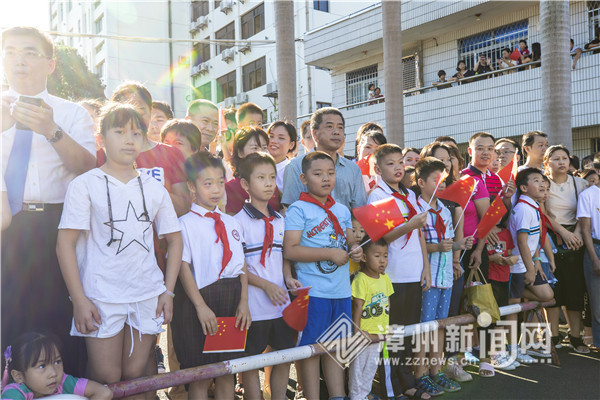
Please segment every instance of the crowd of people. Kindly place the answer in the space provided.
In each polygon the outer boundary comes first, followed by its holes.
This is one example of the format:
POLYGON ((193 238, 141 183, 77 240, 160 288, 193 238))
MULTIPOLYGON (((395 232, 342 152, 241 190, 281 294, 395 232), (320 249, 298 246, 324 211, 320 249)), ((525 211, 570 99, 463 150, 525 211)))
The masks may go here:
MULTIPOLYGON (((208 99, 190 102, 185 119, 175 119, 168 103, 155 100, 141 82, 122 82, 107 101, 85 100, 78 105, 48 94, 45 80, 54 68, 52 40, 34 28, 17 27, 2 32, 3 62, 10 89, 2 97, 2 342, 5 365, 2 399, 31 399, 64 392, 101 400, 113 397, 106 384, 152 375, 163 365, 157 339, 166 324, 170 372, 262 353, 316 343, 321 334, 341 316, 351 317, 357 333, 377 337, 389 327, 436 320, 463 313, 460 302, 468 270, 479 268, 492 287, 499 307, 528 300, 557 302, 547 310, 553 346, 569 345, 580 354, 600 345, 600 153, 583 159, 581 172, 564 145, 549 146, 547 134, 537 131, 524 133, 520 144, 509 138, 496 139, 488 132, 478 132, 469 139, 467 164, 452 137, 440 137, 422 149, 401 147, 387 141, 383 127, 374 122, 365 123, 357 133, 354 155, 344 155, 345 120, 338 108, 320 108, 296 130, 294 123, 276 120, 263 130, 263 111, 249 102, 234 110, 221 110, 208 99), (404 219, 380 239, 372 242, 352 212, 357 208, 391 198, 404 219), (243 352, 204 352, 206 337, 217 334, 225 317, 234 317, 236 329, 247 329, 247 342, 243 352), (283 321, 282 312, 300 288, 310 287, 306 327, 298 333, 283 321), (509 211, 484 239, 476 238, 477 225, 497 196, 509 211), (467 175, 477 183, 465 208, 438 195, 467 175), (516 179, 502 180, 496 173, 515 159, 521 165, 516 179), (562 306, 570 329, 565 339, 558 330, 562 306)), ((384 385, 380 397, 423 399, 459 390, 473 377, 463 370, 461 359, 476 360, 480 377, 493 378, 496 368, 512 369, 550 354, 540 351, 522 351, 513 341, 494 355, 475 345, 459 354, 414 349, 409 337, 401 349, 384 349, 372 344, 354 360, 347 371, 330 356, 316 356, 296 362, 298 398, 320 399, 320 366, 330 399, 376 399, 372 386, 375 374, 384 385), (381 359, 401 360, 383 365, 381 359), (518 355, 509 360, 509 349, 518 355)), ((265 368, 265 381, 261 388, 258 370, 196 382, 169 390, 172 399, 232 399, 237 392, 249 399, 286 398, 290 363, 265 368)), ((135 397, 153 399, 156 393, 144 393, 135 397)), ((487 332, 479 330, 481 343, 487 332)))

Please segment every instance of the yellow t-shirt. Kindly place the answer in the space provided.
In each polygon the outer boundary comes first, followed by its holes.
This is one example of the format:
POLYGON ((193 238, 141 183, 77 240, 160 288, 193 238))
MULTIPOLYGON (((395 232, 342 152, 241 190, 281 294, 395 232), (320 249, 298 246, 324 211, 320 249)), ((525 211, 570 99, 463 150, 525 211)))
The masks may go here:
POLYGON ((361 317, 360 324, 360 329, 371 334, 387 333, 389 322, 389 298, 394 292, 391 280, 387 274, 380 275, 378 279, 371 278, 362 272, 358 272, 353 281, 351 287, 352 297, 358 299, 364 300, 364 304, 361 317), (383 330, 379 328, 381 326, 383 330))

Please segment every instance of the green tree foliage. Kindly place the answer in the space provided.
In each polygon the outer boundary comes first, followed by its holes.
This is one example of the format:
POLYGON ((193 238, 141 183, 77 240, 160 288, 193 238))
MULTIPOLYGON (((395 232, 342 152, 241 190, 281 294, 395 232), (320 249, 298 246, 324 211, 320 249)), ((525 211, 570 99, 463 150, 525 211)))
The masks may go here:
POLYGON ((105 87, 96 74, 94 74, 89 70, 85 59, 78 54, 75 48, 60 43, 55 46, 55 53, 56 67, 53 73, 49 76, 47 85, 49 93, 68 100, 76 102, 86 98, 99 99, 105 99, 104 91, 105 87))

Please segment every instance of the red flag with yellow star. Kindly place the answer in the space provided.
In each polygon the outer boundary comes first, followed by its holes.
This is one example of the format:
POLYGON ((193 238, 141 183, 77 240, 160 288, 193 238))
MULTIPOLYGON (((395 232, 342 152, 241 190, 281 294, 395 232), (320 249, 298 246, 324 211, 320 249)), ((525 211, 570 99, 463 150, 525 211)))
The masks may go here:
POLYGON ((241 330, 235 327, 236 317, 217 317, 218 329, 216 335, 206 335, 203 353, 232 352, 245 351, 247 333, 246 329, 241 330))
POLYGON ((398 206, 394 197, 374 202, 365 206, 353 209, 354 216, 358 221, 374 243, 398 226, 402 224, 405 220, 398 206))
POLYGON ((507 183, 512 177, 513 182, 516 181, 516 176, 518 172, 518 163, 517 159, 518 153, 515 153, 514 157, 509 164, 508 164, 496 174, 502 179, 503 183, 507 183))
POLYGON ((224 110, 220 107, 218 110, 218 131, 220 132, 227 131, 228 129, 227 123, 224 114, 224 110))
POLYGON ((297 289, 297 296, 282 312, 282 316, 285 322, 292 328, 297 331, 301 331, 306 327, 307 320, 309 297, 308 293, 311 287, 306 287, 297 289))
POLYGON ((503 197, 497 196, 492 203, 484 215, 481 219, 477 227, 477 238, 484 239, 493 227, 497 225, 504 215, 506 214, 507 210, 501 198, 503 197))
POLYGON ((475 187, 475 179, 470 176, 466 175, 446 188, 442 191, 437 193, 437 197, 441 199, 446 199, 455 202, 459 204, 463 210, 465 209, 473 191, 475 187))

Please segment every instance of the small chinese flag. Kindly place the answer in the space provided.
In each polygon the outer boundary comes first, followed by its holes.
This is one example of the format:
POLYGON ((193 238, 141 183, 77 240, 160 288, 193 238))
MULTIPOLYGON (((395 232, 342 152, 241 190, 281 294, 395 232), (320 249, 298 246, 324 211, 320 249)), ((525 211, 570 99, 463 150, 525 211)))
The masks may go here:
POLYGON ((356 162, 360 169, 361 169, 361 173, 362 175, 373 176, 375 175, 374 166, 374 159, 370 153, 369 155, 368 155, 362 159, 356 162))
POLYGON ((449 173, 444 168, 444 170, 440 176, 436 184, 436 192, 437 190, 441 184, 441 183, 445 181, 445 180, 449 175, 449 173))
POLYGON ((497 225, 507 211, 507 210, 501 198, 503 197, 497 196, 492 203, 484 215, 481 219, 477 227, 477 237, 480 239, 484 239, 493 227, 497 225))
POLYGON ((236 317, 217 317, 218 329, 216 335, 207 335, 205 341, 203 353, 232 352, 244 351, 246 345, 247 329, 241 330, 235 327, 236 317))
POLYGON ((375 242, 398 226, 404 223, 405 219, 398 206, 394 197, 382 200, 357 208, 353 209, 353 214, 373 242, 375 242))
POLYGON ((518 172, 518 163, 517 159, 518 153, 516 153, 510 163, 500 170, 497 174, 502 180, 505 184, 512 178, 513 182, 516 180, 516 176, 518 172))
POLYGON ((309 295, 308 293, 311 287, 306 287, 297 289, 297 296, 282 312, 282 316, 285 322, 292 328, 297 331, 302 331, 305 327, 307 323, 308 306, 309 300, 309 295))
POLYGON ((511 59, 515 61, 518 61, 520 58, 521 54, 518 49, 515 48, 513 52, 511 53, 510 58, 511 59))
POLYGON ((229 129, 228 128, 224 114, 224 112, 222 108, 220 106, 218 112, 219 124, 219 128, 218 126, 219 132, 227 131, 229 129))
POLYGON ((455 202, 459 204, 463 210, 465 209, 473 191, 475 187, 475 180, 471 176, 465 175, 460 179, 456 182, 447 187, 444 191, 437 193, 437 197, 441 199, 446 199, 455 202))

